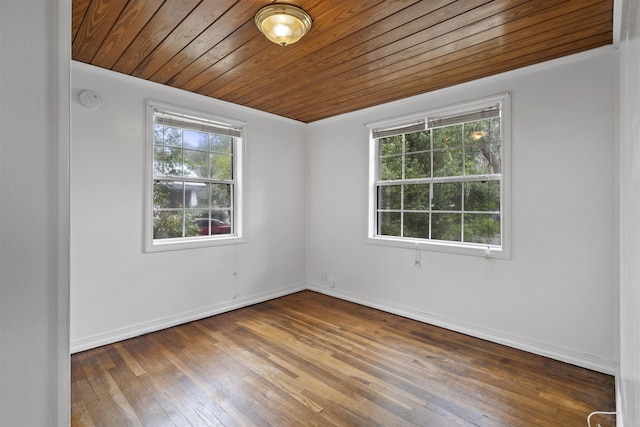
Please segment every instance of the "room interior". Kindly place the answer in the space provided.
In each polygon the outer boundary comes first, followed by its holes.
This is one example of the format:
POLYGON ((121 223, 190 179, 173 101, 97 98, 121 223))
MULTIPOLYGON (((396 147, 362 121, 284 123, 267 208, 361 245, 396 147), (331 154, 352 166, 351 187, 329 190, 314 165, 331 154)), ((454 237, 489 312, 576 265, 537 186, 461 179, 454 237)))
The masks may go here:
MULTIPOLYGON (((196 93, 75 60, 74 48, 65 43, 72 33, 71 2, 29 2, 40 14, 29 39, 18 23, 34 12, 26 6, 13 4, 2 16, 1 36, 34 49, 38 56, 9 52, 26 67, 3 63, 1 70, 16 83, 3 88, 20 108, 4 122, 14 140, 23 138, 18 129, 34 112, 48 118, 34 127, 34 145, 11 144, 2 160, 5 176, 26 177, 28 172, 4 159, 31 156, 35 166, 28 176, 40 201, 25 200, 20 210, 3 205, 2 358, 1 424, 13 425, 21 419, 32 425, 68 422, 68 354, 153 331, 308 289, 615 376, 620 425, 635 425, 640 420, 638 284, 638 215, 640 199, 637 194, 638 106, 638 4, 632 1, 616 1, 611 11, 609 40, 515 66, 509 62, 440 86, 416 88, 408 76, 395 92, 393 81, 386 82, 385 99, 366 96, 366 104, 353 103, 353 93, 341 99, 326 95, 326 83, 309 81, 316 98, 343 110, 294 106, 279 113, 276 102, 262 100, 276 110, 237 104, 213 93, 196 93), (414 267, 415 251, 366 244, 367 124, 503 92, 512 93, 512 135, 511 258, 504 260, 421 251, 421 268, 414 267), (193 251, 143 252, 144 102, 149 98, 245 121, 247 129, 245 169, 245 242, 193 251), (43 205, 48 212, 45 231, 39 227, 18 232, 10 225, 21 219, 38 219, 43 205), (88 89, 101 96, 100 108, 87 109, 78 102, 78 93, 88 89), (35 388, 40 390, 32 401, 35 410, 20 413, 25 396, 35 388), (35 367, 23 381, 16 368, 28 363, 35 367), (48 242, 35 250, 28 242, 44 235, 48 242), (27 256, 34 261, 27 266, 19 261, 27 256)), ((265 46, 265 56, 304 45, 304 40, 297 46, 265 46)), ((16 192, 2 179, 2 196, 9 198, 16 192)))

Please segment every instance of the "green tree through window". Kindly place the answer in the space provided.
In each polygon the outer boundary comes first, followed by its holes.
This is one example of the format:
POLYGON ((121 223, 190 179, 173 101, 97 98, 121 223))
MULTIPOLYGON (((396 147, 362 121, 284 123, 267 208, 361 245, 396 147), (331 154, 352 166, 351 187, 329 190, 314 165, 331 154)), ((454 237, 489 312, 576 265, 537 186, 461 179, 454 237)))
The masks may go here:
POLYGON ((488 105, 425 118, 417 122, 395 127, 372 129, 372 147, 375 151, 374 180, 375 192, 373 237, 388 239, 499 248, 503 245, 503 145, 501 104, 494 102, 488 105))
POLYGON ((236 175, 237 149, 242 130, 235 126, 221 124, 202 117, 166 110, 151 106, 153 110, 152 197, 151 210, 153 241, 215 238, 235 235, 237 202, 236 197, 238 184, 236 175))

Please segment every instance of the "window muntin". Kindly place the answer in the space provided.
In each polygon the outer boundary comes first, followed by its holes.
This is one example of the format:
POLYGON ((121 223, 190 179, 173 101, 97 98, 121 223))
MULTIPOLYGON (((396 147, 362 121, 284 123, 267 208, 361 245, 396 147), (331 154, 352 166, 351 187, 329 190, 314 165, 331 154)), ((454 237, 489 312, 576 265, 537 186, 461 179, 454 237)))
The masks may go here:
POLYGON ((370 239, 403 246, 416 245, 420 247, 506 257, 506 186, 504 161, 506 142, 504 136, 508 97, 506 95, 440 112, 433 112, 408 123, 390 126, 370 126, 372 174, 371 215, 369 231, 370 239))
POLYGON ((239 207, 240 182, 239 177, 242 134, 242 125, 238 123, 228 123, 204 114, 156 103, 148 103, 149 115, 150 151, 149 196, 147 220, 147 249, 151 250, 219 244, 221 241, 239 237, 239 207))

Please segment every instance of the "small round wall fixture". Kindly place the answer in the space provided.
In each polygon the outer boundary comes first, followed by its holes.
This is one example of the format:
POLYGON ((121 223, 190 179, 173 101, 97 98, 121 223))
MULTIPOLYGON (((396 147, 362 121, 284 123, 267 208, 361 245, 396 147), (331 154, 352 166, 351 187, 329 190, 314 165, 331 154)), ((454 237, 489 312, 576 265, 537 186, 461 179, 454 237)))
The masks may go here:
POLYGON ((79 94, 79 100, 80 104, 86 108, 91 109, 97 109, 101 104, 101 98, 97 93, 90 90, 82 90, 79 94))
POLYGON ((312 25, 311 17, 303 10, 295 6, 284 4, 273 4, 260 9, 256 14, 254 19, 257 27, 268 39, 282 46, 286 46, 297 42, 309 31, 312 25))

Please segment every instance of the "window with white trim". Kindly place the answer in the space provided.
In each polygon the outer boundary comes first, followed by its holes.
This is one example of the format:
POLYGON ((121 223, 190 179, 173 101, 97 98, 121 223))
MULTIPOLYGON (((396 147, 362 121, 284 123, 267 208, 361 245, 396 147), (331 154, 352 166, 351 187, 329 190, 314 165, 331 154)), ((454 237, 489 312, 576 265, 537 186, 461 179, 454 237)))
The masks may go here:
POLYGON ((147 102, 147 147, 148 185, 146 221, 147 251, 163 250, 233 243, 240 237, 241 185, 240 179, 243 129, 242 123, 216 117, 203 113, 154 102, 147 102))
POLYGON ((370 155, 369 238, 371 242, 401 246, 508 258, 508 225, 509 117, 509 95, 506 94, 397 120, 369 125, 370 155))

